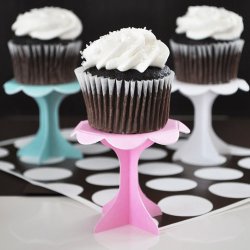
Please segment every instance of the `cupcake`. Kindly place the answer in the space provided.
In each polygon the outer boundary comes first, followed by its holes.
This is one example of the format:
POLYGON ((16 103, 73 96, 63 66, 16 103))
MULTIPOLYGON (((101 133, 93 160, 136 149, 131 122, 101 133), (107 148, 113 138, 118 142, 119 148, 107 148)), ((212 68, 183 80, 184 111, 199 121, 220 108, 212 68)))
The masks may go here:
POLYGON ((177 23, 176 33, 174 37, 170 40, 170 44, 174 59, 174 64, 176 77, 179 81, 197 84, 210 84, 227 83, 231 80, 237 78, 239 62, 244 44, 244 40, 240 39, 241 34, 243 30, 243 20, 239 15, 231 11, 221 8, 206 6, 191 6, 184 16, 177 18, 176 25, 177 23))
POLYGON ((169 113, 171 85, 175 73, 166 66, 166 62, 169 56, 169 49, 164 43, 156 39, 155 35, 149 30, 136 28, 125 28, 118 31, 112 32, 91 43, 81 52, 83 61, 82 66, 75 70, 76 75, 81 87, 87 110, 88 120, 91 127, 107 132, 123 134, 144 133, 159 130, 167 123, 169 113))
POLYGON ((16 81, 25 84, 43 85, 65 83, 75 80, 74 70, 78 63, 79 50, 81 49, 82 43, 78 38, 82 31, 82 24, 78 17, 71 11, 57 7, 46 7, 38 9, 33 9, 23 14, 18 15, 18 16, 12 27, 14 33, 13 37, 8 43, 9 49, 12 60, 14 75, 16 81))

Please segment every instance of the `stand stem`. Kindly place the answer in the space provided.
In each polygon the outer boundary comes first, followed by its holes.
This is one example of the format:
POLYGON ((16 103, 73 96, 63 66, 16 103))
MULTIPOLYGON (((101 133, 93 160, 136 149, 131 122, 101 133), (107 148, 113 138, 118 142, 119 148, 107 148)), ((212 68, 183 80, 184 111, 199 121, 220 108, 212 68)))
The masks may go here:
POLYGON ((59 129, 59 125, 58 112, 60 104, 65 96, 66 95, 56 92, 51 92, 50 94, 40 97, 36 97, 35 100, 37 102, 39 109, 39 128, 37 134, 31 143, 24 147, 18 151, 18 156, 22 157, 23 159, 27 158, 33 163, 38 164, 53 163, 61 160, 66 157, 71 158, 80 158, 82 154, 63 138, 59 129))
POLYGON ((103 144, 113 149, 116 153, 119 159, 120 163, 120 185, 118 193, 116 197, 110 202, 104 206, 103 213, 102 217, 96 226, 95 232, 99 232, 103 231, 128 224, 134 225, 140 228, 155 234, 158 234, 158 228, 151 216, 155 216, 161 214, 160 208, 146 197, 142 192, 139 186, 138 175, 138 163, 139 157, 142 151, 146 148, 152 145, 152 141, 147 141, 140 146, 134 149, 128 150, 124 150, 116 148, 111 145, 106 141, 102 141, 103 144))
POLYGON ((51 143, 48 146, 45 139, 42 143, 44 144, 39 146, 43 146, 43 155, 47 155, 51 148, 51 146, 54 147, 53 145, 57 138, 61 136, 59 129, 59 120, 58 116, 59 106, 62 101, 65 97, 63 95, 55 92, 53 92, 47 96, 40 97, 35 99, 38 105, 39 109, 39 129, 37 135, 37 140, 41 142, 42 137, 49 139, 51 143))
POLYGON ((200 165, 205 166, 221 164, 225 162, 227 159, 219 154, 211 136, 212 126, 212 106, 217 94, 211 92, 207 92, 199 95, 194 95, 186 96, 193 102, 195 112, 194 117, 194 128, 192 133, 190 137, 186 143, 174 154, 174 159, 176 160, 180 159, 184 162, 195 165, 200 165))

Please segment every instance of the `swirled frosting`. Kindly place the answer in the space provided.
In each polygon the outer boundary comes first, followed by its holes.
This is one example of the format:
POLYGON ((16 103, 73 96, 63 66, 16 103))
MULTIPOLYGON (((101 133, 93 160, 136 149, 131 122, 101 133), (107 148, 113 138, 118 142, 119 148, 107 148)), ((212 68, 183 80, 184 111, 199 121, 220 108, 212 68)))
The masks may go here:
POLYGON ((42 40, 49 40, 57 38, 64 40, 72 40, 76 38, 81 34, 82 30, 82 24, 80 20, 72 11, 65 9, 57 7, 46 7, 38 9, 33 9, 23 14, 19 14, 16 20, 12 26, 12 30, 13 30, 16 36, 30 36, 30 37, 42 40))
POLYGON ((85 70, 91 67, 96 66, 97 69, 106 68, 107 70, 116 69, 120 71, 126 71, 130 69, 134 69, 140 72, 144 72, 149 66, 163 68, 169 56, 169 49, 164 43, 156 39, 155 35, 149 30, 138 28, 125 28, 118 31, 111 32, 95 41, 88 46, 81 52, 83 61, 82 65, 85 70))
POLYGON ((243 23, 242 17, 235 13, 231 11, 221 8, 210 6, 190 6, 184 16, 177 18, 176 25, 177 23, 176 33, 185 33, 188 38, 196 40, 211 38, 218 40, 231 40, 239 38, 244 28, 243 23))

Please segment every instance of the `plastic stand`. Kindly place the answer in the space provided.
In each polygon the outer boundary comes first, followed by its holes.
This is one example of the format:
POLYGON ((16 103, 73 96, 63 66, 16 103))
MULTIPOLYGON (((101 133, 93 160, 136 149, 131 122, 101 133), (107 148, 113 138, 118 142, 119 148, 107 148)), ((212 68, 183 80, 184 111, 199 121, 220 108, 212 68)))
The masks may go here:
POLYGON ((20 149, 17 153, 21 160, 28 163, 37 164, 50 164, 62 161, 66 158, 81 158, 82 156, 81 152, 74 147, 62 137, 59 127, 58 110, 63 98, 70 94, 77 93, 80 89, 79 84, 76 82, 54 85, 42 85, 44 86, 27 85, 19 83, 14 80, 10 80, 4 84, 5 92, 10 95, 23 91, 27 95, 33 98, 37 102, 39 109, 39 129, 34 139, 27 145, 20 149))
POLYGON ((172 92, 179 90, 183 95, 190 99, 193 104, 195 112, 194 117, 194 127, 191 135, 187 140, 175 153, 173 157, 174 160, 180 160, 186 163, 194 165, 209 166, 220 164, 223 164, 226 160, 226 158, 220 154, 246 155, 250 155, 250 149, 231 145, 228 144, 219 138, 214 131, 212 125, 212 108, 214 101, 218 95, 232 95, 239 89, 245 91, 249 91, 249 86, 243 79, 237 79, 225 84, 207 85, 202 85, 183 83, 179 81, 175 80, 173 85, 172 92))
POLYGON ((152 216, 162 215, 159 207, 145 196, 139 186, 138 177, 138 160, 143 150, 151 146, 154 142, 160 144, 164 145, 173 143, 177 141, 179 137, 179 132, 189 133, 189 129, 185 125, 178 121, 173 120, 169 120, 165 127, 161 130, 149 133, 139 134, 115 134, 102 132, 94 129, 89 126, 88 121, 83 121, 78 124, 73 133, 76 137, 79 143, 84 144, 92 144, 100 141, 105 145, 111 148, 118 156, 120 163, 120 185, 118 194, 115 198, 103 207, 103 213, 101 218, 95 228, 94 232, 100 232, 125 225, 130 224, 154 234, 159 234, 158 228, 152 216))

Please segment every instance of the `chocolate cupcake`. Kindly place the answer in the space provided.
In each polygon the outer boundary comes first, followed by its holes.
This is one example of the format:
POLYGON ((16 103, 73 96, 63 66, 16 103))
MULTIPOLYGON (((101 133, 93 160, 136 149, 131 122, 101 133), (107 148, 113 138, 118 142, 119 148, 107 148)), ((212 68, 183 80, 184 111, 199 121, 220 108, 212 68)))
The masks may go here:
POLYGON ((164 127, 167 122, 169 114, 170 102, 171 84, 175 73, 165 65, 169 55, 169 51, 168 47, 154 36, 152 32, 145 29, 128 28, 113 32, 102 37, 88 46, 82 52, 82 57, 84 60, 81 67, 77 68, 75 72, 82 89, 84 100, 86 105, 89 124, 94 128, 107 132, 123 134, 140 133, 144 133, 158 130, 164 127))
POLYGON ((222 8, 207 6, 191 6, 184 16, 177 18, 177 24, 176 33, 170 41, 170 44, 174 59, 174 64, 176 77, 179 81, 197 84, 210 84, 227 83, 231 80, 237 78, 239 64, 242 51, 244 44, 244 40, 240 39, 241 34, 243 30, 243 22, 242 17, 235 13, 222 8))
POLYGON ((28 12, 19 15, 12 27, 14 34, 13 38, 8 43, 8 45, 12 60, 14 75, 16 81, 25 84, 43 85, 65 83, 75 80, 74 70, 78 63, 79 50, 81 49, 82 43, 78 38, 82 31, 82 24, 78 17, 71 11, 57 7, 45 7, 40 9, 33 9, 28 12))

